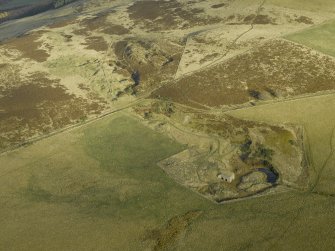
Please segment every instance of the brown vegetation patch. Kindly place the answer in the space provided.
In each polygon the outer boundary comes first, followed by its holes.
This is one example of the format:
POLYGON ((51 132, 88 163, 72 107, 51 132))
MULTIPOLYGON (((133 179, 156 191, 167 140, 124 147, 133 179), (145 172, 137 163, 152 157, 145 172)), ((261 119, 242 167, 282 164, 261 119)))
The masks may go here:
POLYGON ((87 100, 68 93, 64 87, 59 85, 59 80, 52 80, 42 73, 36 73, 30 76, 28 80, 23 80, 15 87, 7 89, 1 92, 0 99, 0 150, 12 145, 20 143, 32 136, 52 131, 68 125, 77 120, 83 119, 88 115, 94 113, 99 113, 103 107, 99 102, 87 100))
POLYGON ((86 49, 91 49, 99 52, 102 51, 107 51, 109 46, 108 44, 103 37, 95 36, 91 37, 89 37, 85 38, 85 45, 87 45, 86 49))
POLYGON ((198 106, 202 104, 210 106, 214 106, 240 104, 253 100, 262 99, 271 99, 283 96, 291 96, 335 89, 335 62, 330 58, 326 56, 320 55, 311 50, 299 45, 283 40, 275 40, 267 43, 259 47, 248 53, 237 56, 223 63, 181 79, 174 84, 165 86, 154 93, 152 97, 161 97, 168 98, 174 101, 193 106, 198 106))
POLYGON ((300 23, 309 24, 314 24, 313 20, 309 17, 303 16, 301 16, 297 18, 296 17, 295 21, 300 23))
POLYGON ((72 24, 74 24, 78 21, 75 19, 70 19, 68 20, 67 20, 56 22, 47 26, 50 28, 62 28, 72 24))
POLYGON ((146 27, 150 28, 153 30, 170 29, 183 28, 187 28, 198 25, 206 25, 220 22, 221 18, 206 16, 203 9, 193 8, 186 8, 186 5, 184 5, 175 0, 167 1, 159 1, 147 0, 145 1, 140 1, 136 2, 128 8, 129 15, 132 20, 136 23, 140 23, 146 27))
POLYGON ((236 15, 231 15, 229 16, 225 19, 228 25, 243 25, 247 24, 252 25, 266 25, 270 24, 273 25, 277 25, 276 20, 277 19, 268 15, 258 14, 251 14, 246 16, 239 14, 234 14, 236 15))
POLYGON ((64 38, 65 42, 71 42, 72 40, 73 35, 65 34, 66 33, 61 33, 61 34, 64 38))
POLYGON ((31 33, 30 34, 19 37, 6 42, 3 46, 4 48, 9 49, 14 49, 20 51, 22 55, 22 58, 28 58, 34 60, 38 62, 43 62, 47 60, 47 59, 50 55, 45 50, 41 49, 40 48, 43 43, 41 41, 37 41, 41 36, 44 32, 45 31, 41 31, 37 32, 31 33))
POLYGON ((165 250, 171 246, 182 233, 186 231, 188 227, 192 224, 192 222, 198 218, 202 213, 201 211, 190 211, 183 215, 177 216, 170 219, 166 225, 161 228, 149 231, 145 237, 145 240, 155 240, 155 245, 153 250, 157 251, 161 250, 165 250))
POLYGON ((91 32, 95 31, 99 31, 106 34, 113 35, 120 35, 129 34, 129 30, 121 25, 117 24, 109 23, 111 22, 107 21, 108 15, 111 13, 107 13, 100 16, 98 16, 91 18, 87 18, 83 20, 79 23, 80 29, 74 31, 73 33, 77 35, 82 35, 86 36, 90 34, 91 32))
POLYGON ((218 9, 216 8, 220 8, 226 6, 226 4, 224 3, 220 3, 222 4, 216 4, 211 6, 211 8, 218 9))
POLYGON ((103 14, 105 15, 98 16, 91 18, 86 18, 79 22, 79 26, 83 28, 81 28, 79 29, 74 31, 73 33, 77 35, 82 35, 86 36, 90 34, 93 31, 99 30, 103 28, 101 27, 104 27, 106 23, 107 14, 103 14))
POLYGON ((113 24, 109 24, 105 26, 102 30, 103 33, 113 35, 122 35, 129 34, 129 30, 122 26, 123 25, 113 24))
POLYGON ((275 21, 275 19, 270 17, 267 15, 258 15, 253 14, 246 16, 243 21, 244 24, 276 24, 275 21))

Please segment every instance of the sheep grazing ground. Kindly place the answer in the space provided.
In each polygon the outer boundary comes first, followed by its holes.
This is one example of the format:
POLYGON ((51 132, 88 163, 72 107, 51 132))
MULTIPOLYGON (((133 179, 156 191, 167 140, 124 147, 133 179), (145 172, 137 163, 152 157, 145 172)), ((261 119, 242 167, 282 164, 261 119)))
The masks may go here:
POLYGON ((53 5, 51 10, 37 13, 39 1, 0 1, 0 250, 278 250, 333 250, 335 245, 334 219, 335 213, 335 158, 334 154, 335 134, 335 0, 168 0, 112 0, 43 1, 43 7, 53 5))

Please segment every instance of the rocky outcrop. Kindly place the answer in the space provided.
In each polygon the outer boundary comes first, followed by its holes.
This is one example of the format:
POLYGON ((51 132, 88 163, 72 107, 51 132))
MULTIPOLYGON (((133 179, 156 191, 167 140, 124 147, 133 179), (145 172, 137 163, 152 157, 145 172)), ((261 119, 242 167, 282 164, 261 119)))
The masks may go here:
POLYGON ((265 189, 271 187, 271 184, 267 182, 267 178, 266 174, 259 171, 255 171, 242 177, 241 180, 240 184, 238 186, 239 189, 244 190, 248 192, 257 192, 265 189))

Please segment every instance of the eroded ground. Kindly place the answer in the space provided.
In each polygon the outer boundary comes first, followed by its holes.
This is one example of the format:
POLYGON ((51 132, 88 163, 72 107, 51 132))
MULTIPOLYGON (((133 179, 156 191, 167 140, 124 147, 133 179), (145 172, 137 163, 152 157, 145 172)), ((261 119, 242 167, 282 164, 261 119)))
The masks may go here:
POLYGON ((225 115, 211 115, 204 113, 198 113, 192 109, 180 111, 177 106, 167 101, 163 102, 152 101, 135 107, 135 111, 143 118, 149 126, 166 134, 180 142, 190 147, 186 150, 160 162, 159 165, 165 172, 179 183, 216 202, 251 196, 274 190, 283 190, 286 186, 304 189, 308 186, 309 177, 305 155, 303 128, 287 124, 281 126, 277 126, 241 120, 225 115), (232 179, 228 181, 223 178, 227 177, 232 179))

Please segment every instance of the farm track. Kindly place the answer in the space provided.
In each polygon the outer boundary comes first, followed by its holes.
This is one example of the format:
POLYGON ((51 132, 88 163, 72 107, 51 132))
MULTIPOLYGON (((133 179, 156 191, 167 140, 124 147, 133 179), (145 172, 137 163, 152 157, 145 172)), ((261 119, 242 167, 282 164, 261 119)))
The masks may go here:
POLYGON ((335 151, 335 125, 332 130, 329 144, 330 150, 329 154, 328 155, 317 174, 315 181, 309 189, 309 190, 302 194, 303 198, 301 205, 296 211, 296 213, 293 217, 291 221, 287 226, 287 227, 283 229, 282 233, 271 246, 269 250, 273 250, 278 244, 288 233, 292 227, 293 227, 300 216, 305 206, 305 203, 307 199, 307 197, 311 195, 311 194, 315 194, 321 196, 331 197, 335 197, 335 194, 325 194, 321 192, 316 191, 316 188, 319 183, 321 179, 322 174, 324 170, 327 166, 330 160, 334 155, 335 151))
MULTIPOLYGON (((166 84, 172 81, 165 81, 160 85, 140 96, 133 101, 125 105, 108 110, 102 114, 94 118, 89 119, 84 122, 68 126, 45 135, 34 137, 23 142, 19 144, 15 145, 0 152, 0 156, 4 154, 33 143, 52 136, 68 131, 85 126, 108 116, 116 113, 133 107, 150 98, 151 94, 166 84)), ((253 107, 248 104, 246 105, 224 109, 213 108, 209 109, 203 109, 190 107, 177 103, 175 103, 177 106, 195 111, 199 113, 210 113, 218 115, 223 114, 221 115, 228 114, 233 111, 240 110, 248 109, 253 107)), ((275 103, 282 103, 311 98, 315 98, 324 96, 335 95, 335 91, 330 92, 314 94, 305 95, 298 97, 286 98, 288 99, 275 100, 259 103, 255 106, 266 106, 271 105, 275 103)))
POLYGON ((326 159, 320 169, 318 173, 315 181, 312 187, 311 187, 309 192, 316 192, 315 190, 320 181, 322 174, 324 170, 327 166, 330 160, 333 156, 335 152, 335 125, 332 130, 331 135, 329 141, 330 152, 329 153, 326 159))
MULTIPOLYGON (((213 61, 209 64, 200 68, 183 74, 178 77, 177 76, 178 71, 180 67, 180 63, 178 66, 178 69, 176 74, 174 78, 175 81, 177 81, 194 74, 210 68, 214 67, 219 64, 225 62, 226 60, 223 60, 229 53, 236 43, 244 36, 253 30, 255 25, 254 22, 256 16, 260 14, 267 0, 263 0, 260 4, 255 13, 256 13, 255 17, 250 25, 250 28, 243 32, 239 35, 233 40, 232 41, 228 47, 228 48, 220 57, 213 61)), ((220 25, 216 27, 213 27, 206 29, 194 32, 193 32, 186 37, 186 43, 184 47, 184 52, 185 52, 189 38, 191 38, 194 36, 214 30, 219 29, 225 27, 225 23, 224 25, 220 25)), ((306 30, 315 28, 328 22, 330 21, 328 20, 318 24, 314 24, 305 29, 305 27, 299 30, 287 33, 285 36, 306 30)), ((280 37, 280 38, 290 42, 297 45, 307 47, 305 48, 310 48, 310 47, 288 40, 282 37, 280 37)), ((331 58, 333 59, 335 58, 318 50, 319 55, 320 54, 331 58)), ((233 56, 233 58, 241 54, 247 53, 250 49, 246 51, 233 56)), ((232 58, 228 58, 227 60, 228 60, 232 58)))
MULTIPOLYGON (((234 39, 227 48, 226 52, 220 57, 209 64, 201 68, 184 74, 177 78, 175 75, 175 79, 176 81, 188 76, 189 76, 195 73, 200 72, 206 69, 211 68, 218 64, 222 62, 222 58, 223 60, 228 54, 231 50, 241 38, 254 29, 254 22, 256 18, 260 13, 262 9, 266 2, 266 0, 262 0, 255 13, 255 17, 252 20, 251 25, 250 23, 250 28, 243 32, 234 39)), ((211 30, 218 29, 222 27, 221 25, 220 27, 216 28, 218 27, 203 30, 196 32, 195 32, 188 36, 186 42, 185 46, 184 51, 185 52, 189 38, 196 35, 207 32, 211 30)), ((179 70, 180 66, 178 66, 179 70)))
MULTIPOLYGON (((298 208, 294 210, 289 212, 285 215, 282 217, 290 217, 291 213, 293 215, 292 219, 287 226, 282 229, 281 233, 275 240, 271 245, 271 240, 265 240, 269 245, 268 251, 269 250, 276 250, 277 246, 280 242, 282 240, 288 235, 290 230, 296 223, 301 214, 305 207, 305 204, 307 200, 308 196, 314 194, 327 197, 334 198, 335 194, 329 194, 316 191, 315 189, 319 182, 323 171, 329 162, 329 161, 334 154, 335 152, 335 127, 334 127, 331 134, 333 135, 330 138, 330 152, 328 156, 324 162, 321 169, 317 172, 317 177, 316 179, 310 188, 305 192, 301 192, 302 200, 299 207, 298 208)), ((272 226, 271 229, 264 233, 264 237, 268 232, 272 232, 275 226, 272 226)), ((313 167, 315 171, 315 168, 313 164, 312 164, 313 167)), ((295 189, 295 191, 299 191, 295 189)))

